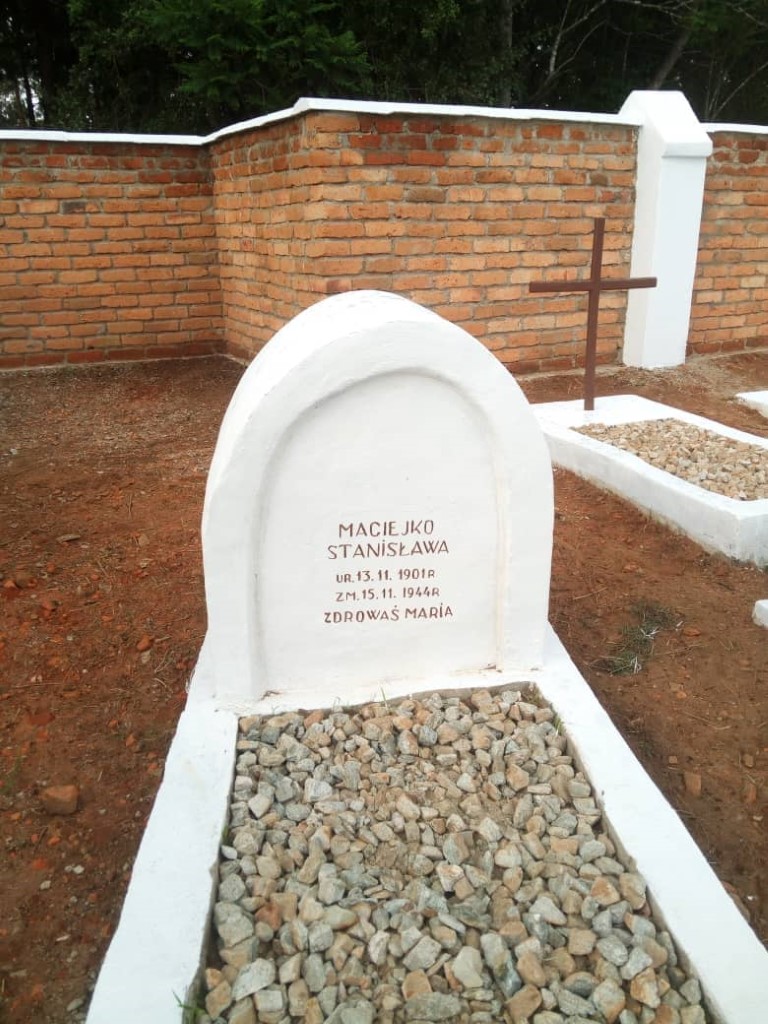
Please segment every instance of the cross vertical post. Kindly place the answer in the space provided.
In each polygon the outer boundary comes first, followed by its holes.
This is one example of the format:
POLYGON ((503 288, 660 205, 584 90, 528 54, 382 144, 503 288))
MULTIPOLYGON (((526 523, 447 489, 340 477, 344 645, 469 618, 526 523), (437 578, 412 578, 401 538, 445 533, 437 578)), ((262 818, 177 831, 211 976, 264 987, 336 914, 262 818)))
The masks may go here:
POLYGON ((529 292, 537 293, 586 292, 588 296, 588 304, 584 391, 584 408, 588 411, 594 410, 596 365, 596 354, 600 292, 639 288, 656 287, 657 277, 610 279, 601 278, 604 241, 605 218, 595 218, 589 279, 578 281, 529 282, 529 292))

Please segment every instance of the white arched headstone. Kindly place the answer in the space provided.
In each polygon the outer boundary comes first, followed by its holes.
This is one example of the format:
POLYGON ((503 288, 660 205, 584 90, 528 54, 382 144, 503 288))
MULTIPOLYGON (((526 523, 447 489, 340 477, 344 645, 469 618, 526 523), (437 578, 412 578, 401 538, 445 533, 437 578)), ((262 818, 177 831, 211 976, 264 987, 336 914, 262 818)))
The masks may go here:
POLYGON ((279 331, 244 374, 223 422, 208 481, 203 522, 203 550, 209 624, 203 658, 217 704, 246 705, 269 693, 289 701, 311 693, 326 706, 382 694, 390 683, 407 681, 415 690, 511 669, 526 670, 541 665, 548 606, 553 508, 550 460, 542 434, 519 387, 496 359, 468 333, 406 299, 386 293, 359 291, 329 298, 308 309, 279 331))

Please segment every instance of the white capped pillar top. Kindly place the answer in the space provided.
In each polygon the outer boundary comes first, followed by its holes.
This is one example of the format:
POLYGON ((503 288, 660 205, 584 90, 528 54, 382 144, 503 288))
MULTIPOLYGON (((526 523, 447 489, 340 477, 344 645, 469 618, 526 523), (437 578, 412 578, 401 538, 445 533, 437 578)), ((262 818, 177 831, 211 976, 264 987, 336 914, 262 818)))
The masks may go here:
POLYGON ((635 215, 631 269, 632 276, 657 276, 657 288, 631 291, 628 298, 623 355, 624 364, 649 368, 679 365, 685 361, 693 286, 696 268, 707 158, 712 153, 712 143, 683 94, 678 92, 637 91, 630 94, 619 115, 641 121, 638 143, 635 215))
POLYGON ((699 121, 684 94, 676 91, 633 91, 621 107, 620 116, 632 120, 641 121, 644 146, 661 156, 699 158, 707 158, 712 152, 711 139, 699 121))

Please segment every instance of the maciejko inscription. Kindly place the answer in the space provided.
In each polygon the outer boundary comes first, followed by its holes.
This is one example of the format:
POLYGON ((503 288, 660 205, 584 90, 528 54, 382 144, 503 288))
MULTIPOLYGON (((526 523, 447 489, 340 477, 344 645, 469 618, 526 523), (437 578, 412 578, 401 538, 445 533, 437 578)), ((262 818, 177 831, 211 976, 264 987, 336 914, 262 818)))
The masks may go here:
POLYGON ((354 563, 348 571, 335 571, 334 605, 344 605, 344 609, 326 610, 323 614, 324 622, 331 625, 376 622, 396 622, 411 619, 444 619, 454 617, 451 605, 444 600, 439 563, 434 566, 425 562, 416 565, 410 560, 450 554, 448 541, 439 535, 434 518, 339 521, 333 543, 327 545, 326 551, 328 560, 354 563), (389 562, 383 567, 375 563, 380 559, 407 559, 403 565, 389 562))

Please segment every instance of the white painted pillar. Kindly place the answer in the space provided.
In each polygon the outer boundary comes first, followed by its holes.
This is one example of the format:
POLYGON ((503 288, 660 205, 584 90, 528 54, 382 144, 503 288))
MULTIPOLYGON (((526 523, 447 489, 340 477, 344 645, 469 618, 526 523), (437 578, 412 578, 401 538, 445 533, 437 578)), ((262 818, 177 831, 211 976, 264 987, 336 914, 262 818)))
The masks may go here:
POLYGON ((712 142, 681 92, 637 91, 630 94, 619 114, 641 123, 638 146, 635 215, 631 268, 632 276, 657 276, 659 285, 653 289, 638 289, 629 292, 622 361, 627 365, 649 368, 681 365, 685 360, 693 286, 696 268, 707 157, 712 153, 712 142))

